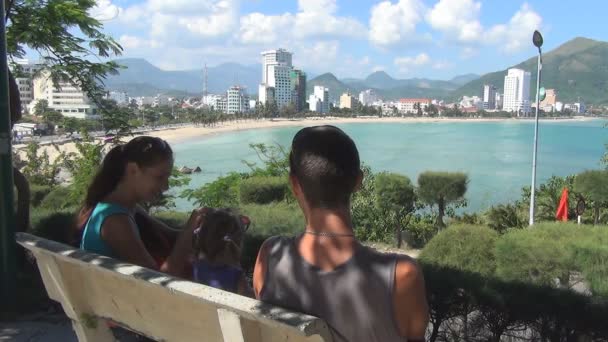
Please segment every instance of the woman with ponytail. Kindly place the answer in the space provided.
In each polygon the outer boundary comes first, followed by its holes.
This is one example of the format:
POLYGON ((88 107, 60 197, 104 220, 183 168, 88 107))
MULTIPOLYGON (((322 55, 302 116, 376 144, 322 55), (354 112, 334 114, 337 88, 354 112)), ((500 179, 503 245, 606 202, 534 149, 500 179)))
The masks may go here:
POLYGON ((173 169, 173 153, 169 145, 164 140, 154 137, 140 136, 123 145, 116 146, 110 150, 104 159, 88 190, 86 198, 78 217, 78 226, 82 231, 79 244, 81 249, 110 257, 177 276, 188 276, 186 267, 193 252, 192 245, 193 231, 203 223, 200 211, 193 212, 184 229, 180 231, 167 257, 162 261, 152 256, 153 252, 148 250, 136 222, 136 215, 153 230, 171 230, 167 226, 149 216, 139 205, 154 200, 168 189, 168 182, 173 169))

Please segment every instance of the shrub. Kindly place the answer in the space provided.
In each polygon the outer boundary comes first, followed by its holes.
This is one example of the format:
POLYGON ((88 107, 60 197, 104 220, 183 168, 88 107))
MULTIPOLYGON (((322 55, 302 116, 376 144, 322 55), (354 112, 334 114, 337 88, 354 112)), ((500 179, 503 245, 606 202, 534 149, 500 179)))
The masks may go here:
POLYGON ((517 206, 513 204, 499 204, 501 205, 492 206, 485 214, 488 226, 493 229, 502 234, 506 232, 510 228, 521 228, 525 227, 526 223, 525 219, 521 217, 519 210, 517 206))
POLYGON ((189 189, 184 190, 180 196, 181 197, 193 201, 195 205, 202 207, 206 206, 211 207, 233 207, 238 206, 239 200, 238 195, 240 182, 245 176, 236 172, 232 172, 227 175, 220 177, 213 182, 205 184, 201 188, 193 190, 189 189))
POLYGON ((576 241, 581 235, 581 231, 575 224, 565 224, 545 223, 536 225, 532 228, 521 230, 513 230, 502 236, 496 245, 496 252, 497 274, 500 278, 511 281, 519 281, 548 286, 555 286, 558 279, 561 286, 568 286, 570 274, 575 268, 573 253, 572 241, 576 241))
POLYGON ((269 177, 261 176, 259 177, 252 177, 241 181, 240 188, 240 199, 242 204, 266 204, 285 200, 287 194, 289 190, 287 180, 285 177, 269 177))
POLYGON ((495 245, 498 235, 495 231, 483 226, 454 225, 439 233, 433 238, 429 242, 425 247, 420 255, 420 260, 425 263, 443 266, 488 276, 494 274, 495 266, 495 257, 494 253, 495 245))
POLYGON ((31 216, 32 234, 51 240, 67 244, 70 244, 72 239, 72 235, 74 231, 75 215, 78 209, 74 207, 70 208, 60 209, 47 209, 37 208, 31 212, 31 216))
POLYGON ((305 221, 302 212, 299 207, 295 204, 281 202, 267 205, 258 205, 256 204, 244 205, 240 208, 240 212, 244 215, 248 215, 252 222, 248 234, 267 236, 276 235, 292 235, 303 231, 305 227, 305 221))
POLYGON ((40 207, 44 209, 63 209, 71 207, 76 207, 81 204, 74 201, 70 195, 72 192, 72 187, 57 186, 40 202, 40 207))
POLYGON ((45 197, 52 191, 53 187, 46 185, 41 185, 31 184, 30 187, 30 192, 31 206, 35 207, 39 206, 45 197))

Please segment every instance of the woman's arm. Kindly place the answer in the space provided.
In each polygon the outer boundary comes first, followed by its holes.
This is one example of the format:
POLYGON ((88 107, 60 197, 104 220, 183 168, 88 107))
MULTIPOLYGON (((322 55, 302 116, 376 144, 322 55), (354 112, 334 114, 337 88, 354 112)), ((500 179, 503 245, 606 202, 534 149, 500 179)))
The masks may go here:
POLYGON ((182 229, 177 229, 169 226, 162 221, 150 215, 145 209, 138 205, 136 208, 135 212, 146 220, 146 224, 150 226, 153 229, 159 231, 168 233, 174 235, 178 234, 182 229))
POLYGON ((199 211, 194 211, 185 227, 180 233, 170 255, 162 265, 158 266, 144 245, 131 219, 125 215, 114 215, 107 218, 102 226, 101 234, 104 241, 109 244, 112 249, 120 260, 159 271, 179 277, 183 276, 184 267, 189 257, 192 253, 192 236, 193 232, 202 222, 202 217, 199 211))

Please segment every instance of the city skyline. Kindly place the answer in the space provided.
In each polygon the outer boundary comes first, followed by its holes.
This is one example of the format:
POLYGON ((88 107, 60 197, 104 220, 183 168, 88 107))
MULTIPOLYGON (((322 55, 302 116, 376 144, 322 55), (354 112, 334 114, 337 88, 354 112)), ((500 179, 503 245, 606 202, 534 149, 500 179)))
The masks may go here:
POLYGON ((331 71, 339 77, 363 77, 377 70, 383 70, 397 78, 425 77, 435 79, 446 79, 465 73, 481 74, 505 68, 534 55, 534 48, 530 42, 533 29, 541 29, 545 36, 545 48, 549 50, 577 36, 607 41, 607 34, 596 29, 602 12, 608 5, 590 1, 553 5, 547 0, 538 0, 507 2, 486 2, 470 0, 433 0, 365 1, 351 2, 331 0, 310 0, 275 2, 267 0, 209 0, 205 1, 183 0, 177 3, 161 2, 157 0, 98 0, 98 6, 94 13, 106 25, 106 31, 116 38, 125 48, 124 57, 144 58, 164 70, 200 69, 205 61, 210 66, 232 61, 247 65, 258 64, 258 52, 281 47, 294 52, 294 64, 311 73, 318 74, 331 71), (594 8, 585 18, 568 15, 581 8, 594 8), (568 25, 563 24, 567 17, 568 25))

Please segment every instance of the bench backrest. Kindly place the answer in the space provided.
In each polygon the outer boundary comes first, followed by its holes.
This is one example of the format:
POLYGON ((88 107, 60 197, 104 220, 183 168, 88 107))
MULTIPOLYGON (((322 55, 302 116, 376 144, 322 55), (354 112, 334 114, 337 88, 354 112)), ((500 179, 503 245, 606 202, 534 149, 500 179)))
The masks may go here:
POLYGON ((155 271, 83 251, 55 242, 24 233, 17 233, 17 242, 32 252, 36 259, 41 275, 50 298, 61 303, 65 312, 71 320, 80 341, 113 341, 112 336, 105 319, 111 319, 130 329, 156 340, 167 341, 261 341, 333 341, 326 323, 318 318, 265 304, 259 301, 169 276, 155 271))

